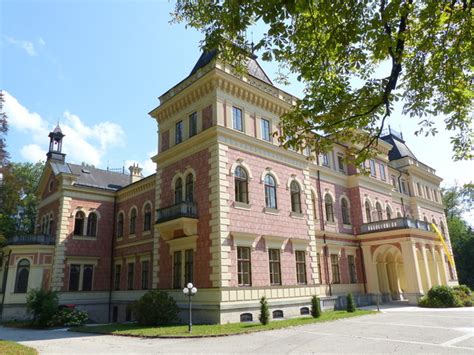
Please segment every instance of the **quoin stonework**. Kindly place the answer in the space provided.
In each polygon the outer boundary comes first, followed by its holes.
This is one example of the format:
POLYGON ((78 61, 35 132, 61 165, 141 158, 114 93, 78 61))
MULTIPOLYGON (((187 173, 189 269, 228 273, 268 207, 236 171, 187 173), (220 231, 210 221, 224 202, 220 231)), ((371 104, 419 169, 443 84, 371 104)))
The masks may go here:
POLYGON ((362 174, 347 162, 348 145, 335 143, 329 153, 317 154, 309 150, 285 150, 277 141, 279 117, 293 108, 297 98, 275 87, 254 58, 249 59, 246 74, 238 74, 229 66, 218 61, 214 52, 204 52, 189 76, 161 96, 159 105, 149 113, 158 126, 158 154, 153 158, 157 173, 143 178, 139 165, 119 172, 68 163, 62 148, 64 137, 59 126, 49 135, 50 144, 46 165, 38 190, 40 198, 36 235, 14 236, 2 250, 1 269, 2 287, 1 304, 2 320, 26 317, 25 305, 27 291, 41 287, 58 291, 61 303, 88 311, 91 319, 98 322, 133 320, 131 304, 150 289, 166 290, 175 298, 185 319, 186 300, 181 290, 189 280, 199 288, 193 302, 196 322, 221 323, 257 320, 261 296, 267 297, 273 318, 285 318, 308 314, 312 295, 319 295, 324 308, 342 307, 347 292, 352 292, 358 305, 405 300, 413 304, 434 285, 457 284, 455 268, 451 266, 437 234, 431 230, 434 223, 450 245, 439 187, 441 180, 429 166, 419 161, 398 132, 389 131, 377 141, 377 157, 365 163, 370 174, 362 174))

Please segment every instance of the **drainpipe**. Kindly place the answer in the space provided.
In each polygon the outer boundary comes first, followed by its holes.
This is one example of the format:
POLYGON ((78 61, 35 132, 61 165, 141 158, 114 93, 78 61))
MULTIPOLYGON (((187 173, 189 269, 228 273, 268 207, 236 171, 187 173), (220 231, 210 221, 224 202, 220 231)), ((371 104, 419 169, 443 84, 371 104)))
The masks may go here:
POLYGON ((3 310, 6 293, 6 290, 8 275, 9 268, 10 258, 12 250, 10 249, 9 253, 7 257, 7 262, 4 264, 6 265, 4 271, 5 279, 2 280, 2 288, 3 294, 2 301, 0 306, 1 316, 2 321, 3 319, 3 310))
POLYGON ((117 198, 115 194, 114 199, 113 209, 114 213, 113 212, 112 227, 111 246, 110 255, 110 273, 109 286, 108 309, 108 320, 110 324, 112 322, 111 318, 112 296, 113 288, 114 266, 114 250, 115 244, 116 222, 116 213, 117 215, 116 204, 117 198))
POLYGON ((359 239, 358 246, 361 257, 362 269, 363 282, 364 288, 364 293, 367 294, 367 282, 365 266, 363 251, 361 246, 361 242, 359 239))

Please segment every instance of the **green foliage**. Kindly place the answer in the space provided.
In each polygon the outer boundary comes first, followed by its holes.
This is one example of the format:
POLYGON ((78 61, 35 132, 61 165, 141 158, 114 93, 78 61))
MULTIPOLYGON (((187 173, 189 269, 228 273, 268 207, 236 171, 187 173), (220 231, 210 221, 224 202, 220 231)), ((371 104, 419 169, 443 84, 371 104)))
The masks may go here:
POLYGON ((79 326, 85 324, 89 318, 88 313, 84 311, 77 310, 68 308, 65 308, 60 310, 53 316, 51 320, 48 324, 50 326, 79 326))
MULTIPOLYGON (((340 1, 336 5, 331 1, 287 1, 273 0, 209 1, 177 0, 173 21, 183 22, 204 34, 203 44, 206 49, 217 49, 222 60, 242 66, 251 45, 246 35, 258 26, 256 33, 262 33, 261 38, 255 38, 254 50, 260 51, 263 60, 275 60, 280 64, 282 82, 292 73, 305 85, 304 97, 297 101, 296 108, 282 117, 283 134, 280 138, 286 147, 308 145, 315 150, 328 149, 330 141, 320 136, 315 136, 314 132, 326 134, 331 140, 373 147, 385 121, 392 113, 396 102, 403 98, 403 114, 418 118, 419 128, 417 133, 436 134, 435 116, 442 116, 438 120, 452 135, 452 141, 455 159, 468 159, 472 156, 473 132, 471 109, 473 86, 472 60, 474 56, 472 44, 472 2, 461 0, 447 2, 398 0, 340 1), (369 135, 361 134, 360 130, 368 131, 369 135)), ((356 163, 362 163, 368 155, 368 149, 357 155, 356 163)))
POLYGON ((151 290, 144 295, 134 304, 133 309, 136 319, 140 324, 153 326, 166 325, 172 324, 178 320, 178 308, 174 299, 165 292, 156 290, 151 290))
POLYGON ((44 168, 44 162, 39 162, 35 164, 31 163, 9 163, 5 168, 3 176, 3 184, 0 190, 0 199, 3 203, 0 208, 0 233, 7 239, 16 234, 33 234, 35 227, 36 211, 38 199, 36 195, 36 190, 44 168), (21 218, 19 218, 19 212, 21 212, 21 218))
POLYGON ((473 209, 474 201, 474 183, 458 186, 453 186, 443 190, 443 201, 451 243, 456 265, 459 281, 461 284, 465 284, 471 288, 474 288, 474 232, 472 228, 463 217, 463 213, 473 209))
POLYGON ((267 325, 269 322, 270 315, 269 312, 268 304, 266 298, 263 296, 260 301, 260 309, 259 320, 262 325, 267 325))
POLYGON ((351 293, 348 293, 346 297, 346 304, 347 302, 346 308, 347 312, 351 312, 351 313, 356 311, 356 308, 353 296, 351 293))
POLYGON ((431 288, 426 296, 422 297, 419 303, 419 306, 424 307, 436 308, 457 307, 472 307, 474 302, 474 297, 471 290, 465 285, 461 285, 453 287, 445 286, 435 286, 431 288))
POLYGON ((313 295, 311 301, 311 314, 313 318, 319 318, 321 315, 321 311, 320 302, 319 298, 315 295, 313 295))
POLYGON ((46 327, 58 310, 58 297, 55 292, 41 289, 37 290, 32 290, 27 294, 27 303, 26 301, 27 311, 33 315, 32 324, 35 326, 46 327))

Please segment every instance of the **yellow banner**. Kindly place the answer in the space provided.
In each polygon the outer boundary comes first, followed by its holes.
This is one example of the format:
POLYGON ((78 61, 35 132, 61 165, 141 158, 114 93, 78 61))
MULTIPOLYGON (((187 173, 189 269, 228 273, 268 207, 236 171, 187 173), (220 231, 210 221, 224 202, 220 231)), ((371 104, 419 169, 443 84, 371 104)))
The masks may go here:
POLYGON ((454 260, 452 255, 445 241, 444 237, 435 224, 431 223, 431 226, 432 228, 438 236, 444 248, 446 254, 451 265, 454 270, 455 267, 454 260))

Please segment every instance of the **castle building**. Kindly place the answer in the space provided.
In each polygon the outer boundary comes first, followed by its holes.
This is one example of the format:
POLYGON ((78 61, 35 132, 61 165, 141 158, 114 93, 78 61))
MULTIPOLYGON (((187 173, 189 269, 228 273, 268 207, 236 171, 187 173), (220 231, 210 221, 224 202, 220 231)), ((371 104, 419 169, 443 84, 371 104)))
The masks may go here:
POLYGON ((249 321, 258 319, 260 297, 266 296, 273 319, 308 314, 312 294, 321 297, 324 308, 341 306, 345 295, 351 291, 360 305, 383 301, 405 300, 413 304, 434 285, 457 284, 455 269, 447 261, 447 255, 438 236, 429 226, 436 224, 450 245, 439 187, 441 180, 433 169, 418 160, 399 133, 390 131, 378 141, 377 156, 367 162, 368 176, 347 164, 348 145, 334 143, 331 151, 321 154, 282 149, 273 133, 278 131, 279 117, 293 108, 296 98, 275 87, 254 58, 249 59, 246 74, 238 74, 229 66, 220 62, 214 52, 204 52, 189 76, 161 96, 159 105, 149 113, 158 125, 158 154, 152 159, 156 164, 156 174, 142 178, 140 167, 133 165, 128 174, 68 163, 62 149, 63 134, 59 126, 51 133, 46 165, 38 190, 40 198, 36 235, 14 236, 1 252, 1 304, 2 320, 25 317, 26 292, 41 287, 58 291, 61 304, 70 304, 87 311, 92 319, 98 322, 131 320, 133 316, 130 305, 150 289, 167 290, 183 309, 187 304, 181 288, 191 280, 199 290, 193 301, 196 321, 216 323, 249 321))

